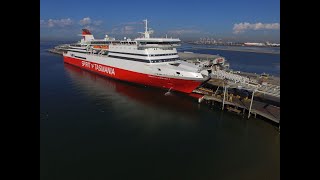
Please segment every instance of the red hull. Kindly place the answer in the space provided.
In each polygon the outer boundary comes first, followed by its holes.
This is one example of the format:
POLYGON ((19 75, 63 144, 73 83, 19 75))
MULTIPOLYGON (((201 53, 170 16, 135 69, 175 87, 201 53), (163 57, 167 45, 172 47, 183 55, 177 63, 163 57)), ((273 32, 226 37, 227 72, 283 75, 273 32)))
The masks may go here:
POLYGON ((188 80, 180 79, 169 78, 140 73, 135 72, 117 68, 95 63, 91 63, 87 61, 80 59, 68 57, 64 56, 64 62, 70 64, 74 65, 81 68, 92 71, 101 75, 121 80, 145 85, 150 86, 168 89, 172 88, 172 90, 178 91, 186 93, 190 93, 202 83, 201 81, 188 80))

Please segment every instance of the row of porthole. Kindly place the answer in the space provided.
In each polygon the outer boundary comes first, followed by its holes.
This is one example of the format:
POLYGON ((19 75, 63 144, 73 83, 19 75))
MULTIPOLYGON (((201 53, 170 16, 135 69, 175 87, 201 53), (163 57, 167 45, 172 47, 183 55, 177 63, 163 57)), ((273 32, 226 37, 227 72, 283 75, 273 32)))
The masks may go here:
POLYGON ((173 55, 177 55, 177 53, 173 53, 175 54, 153 54, 149 56, 164 56, 173 55))
POLYGON ((179 60, 179 58, 171 58, 173 59, 169 59, 155 60, 151 60, 152 63, 161 62, 169 62, 177 60, 179 60))

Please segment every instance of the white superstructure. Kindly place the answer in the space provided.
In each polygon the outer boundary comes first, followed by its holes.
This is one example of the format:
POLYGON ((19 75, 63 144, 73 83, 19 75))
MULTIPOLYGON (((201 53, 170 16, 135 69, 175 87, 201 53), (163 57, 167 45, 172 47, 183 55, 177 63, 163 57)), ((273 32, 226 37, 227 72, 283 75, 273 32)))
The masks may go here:
POLYGON ((85 32, 81 35, 84 37, 81 42, 70 46, 66 53, 64 53, 65 62, 115 78, 136 83, 159 87, 166 88, 184 92, 190 92, 204 81, 208 79, 208 76, 201 73, 201 69, 191 63, 180 60, 177 52, 176 47, 180 46, 180 39, 170 38, 154 38, 149 36, 154 32, 149 29, 147 20, 145 20, 145 30, 142 37, 131 40, 132 39, 117 40, 110 38, 106 38, 103 40, 95 40, 90 32, 85 32))

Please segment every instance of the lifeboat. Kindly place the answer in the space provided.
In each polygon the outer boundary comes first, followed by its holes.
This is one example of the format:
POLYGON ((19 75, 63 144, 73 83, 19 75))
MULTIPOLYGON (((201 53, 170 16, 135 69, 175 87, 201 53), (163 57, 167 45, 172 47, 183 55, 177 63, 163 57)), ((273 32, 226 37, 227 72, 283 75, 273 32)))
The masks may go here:
POLYGON ((98 49, 109 49, 109 46, 107 45, 94 45, 93 48, 98 49))

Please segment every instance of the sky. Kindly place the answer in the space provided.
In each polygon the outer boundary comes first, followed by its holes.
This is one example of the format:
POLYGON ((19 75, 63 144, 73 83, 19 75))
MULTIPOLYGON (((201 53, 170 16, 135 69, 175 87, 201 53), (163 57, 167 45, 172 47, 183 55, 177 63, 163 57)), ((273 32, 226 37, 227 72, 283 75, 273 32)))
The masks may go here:
POLYGON ((141 35, 137 32, 144 32, 143 19, 148 19, 148 26, 154 30, 153 37, 163 37, 167 35, 169 37, 179 38, 184 41, 199 40, 199 38, 207 38, 220 39, 224 41, 243 42, 263 42, 267 41, 276 43, 280 43, 280 0, 185 0, 111 0, 40 0, 40 40, 79 40, 82 27, 90 30, 96 38, 104 38, 105 34, 118 38, 135 38, 141 35))

